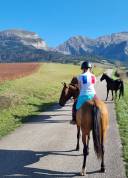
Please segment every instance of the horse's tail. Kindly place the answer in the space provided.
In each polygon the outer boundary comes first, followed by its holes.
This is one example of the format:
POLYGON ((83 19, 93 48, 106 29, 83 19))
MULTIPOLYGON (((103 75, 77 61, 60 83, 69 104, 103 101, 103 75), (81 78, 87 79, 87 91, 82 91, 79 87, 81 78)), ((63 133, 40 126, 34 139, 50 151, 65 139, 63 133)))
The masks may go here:
POLYGON ((102 138, 101 133, 102 135, 101 128, 101 114, 100 110, 96 105, 95 103, 93 106, 93 119, 92 123, 93 121, 92 133, 93 137, 94 149, 97 156, 97 158, 101 158, 102 154, 101 141, 101 136, 102 138))
POLYGON ((120 96, 124 96, 124 84, 122 80, 120 82, 120 96))

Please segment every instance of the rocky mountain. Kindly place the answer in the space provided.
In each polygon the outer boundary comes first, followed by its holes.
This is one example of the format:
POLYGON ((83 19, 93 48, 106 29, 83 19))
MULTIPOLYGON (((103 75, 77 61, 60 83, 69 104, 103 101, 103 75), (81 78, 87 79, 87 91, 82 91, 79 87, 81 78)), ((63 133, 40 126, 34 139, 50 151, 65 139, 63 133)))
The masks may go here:
POLYGON ((114 60, 128 61, 128 32, 115 33, 111 35, 105 36, 100 37, 95 39, 91 39, 83 36, 76 36, 71 38, 56 48, 49 48, 44 40, 39 37, 36 33, 24 30, 11 29, 9 30, 1 31, 0 34, 0 62, 4 62, 35 61, 50 61, 68 63, 72 62, 75 63, 79 62, 79 61, 88 59, 92 61, 98 61, 102 59, 109 59, 114 60))
POLYGON ((114 33, 110 35, 104 36, 99 37, 95 39, 91 39, 83 36, 78 36, 72 37, 62 44, 57 47, 56 49, 64 54, 70 54, 68 55, 78 56, 91 55, 98 56, 114 60, 128 61, 128 32, 121 32, 119 33, 114 33))
POLYGON ((4 45, 2 46, 7 47, 13 42, 13 47, 16 48, 17 48, 20 43, 20 45, 31 46, 37 49, 42 49, 47 50, 48 48, 44 40, 41 39, 36 33, 23 30, 11 29, 9 30, 1 31, 0 34, 0 45, 4 45))
POLYGON ((70 63, 76 63, 77 61, 84 60, 83 58, 78 59, 78 57, 76 58, 70 55, 66 55, 57 51, 57 50, 53 48, 49 48, 45 42, 45 41, 40 38, 36 33, 23 30, 12 29, 10 30, 1 31, 0 34, 0 62, 18 62, 37 61, 49 61, 53 62, 70 63))
POLYGON ((12 29, 10 30, 1 31, 0 34, 0 62, 10 62, 29 61, 39 61, 48 60, 52 57, 53 59, 60 58, 60 56, 64 56, 64 55, 57 52, 51 51, 48 47, 45 41, 40 38, 36 33, 23 30, 12 29))

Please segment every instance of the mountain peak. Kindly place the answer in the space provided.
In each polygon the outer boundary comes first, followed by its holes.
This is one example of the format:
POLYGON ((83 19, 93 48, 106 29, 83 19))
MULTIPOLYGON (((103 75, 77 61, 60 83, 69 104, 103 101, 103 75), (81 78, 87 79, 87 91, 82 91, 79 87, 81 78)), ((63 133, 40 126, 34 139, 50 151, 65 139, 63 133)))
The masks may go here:
POLYGON ((80 55, 82 49, 83 52, 88 50, 87 47, 87 45, 92 45, 94 42, 94 40, 87 38, 89 37, 83 36, 77 35, 79 36, 74 36, 70 38, 61 45, 59 45, 56 49, 60 52, 64 53, 64 54, 79 55, 80 55))

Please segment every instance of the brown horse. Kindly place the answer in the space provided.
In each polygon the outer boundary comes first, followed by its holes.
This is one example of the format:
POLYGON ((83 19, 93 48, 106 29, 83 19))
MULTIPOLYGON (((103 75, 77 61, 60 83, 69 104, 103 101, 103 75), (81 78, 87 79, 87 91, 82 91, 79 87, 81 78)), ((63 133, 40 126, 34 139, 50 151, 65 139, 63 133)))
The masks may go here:
MULTIPOLYGON (((79 146, 80 130, 80 128, 82 132, 83 152, 84 158, 83 163, 82 170, 80 174, 81 175, 83 176, 85 171, 86 165, 86 158, 89 153, 89 147, 90 131, 92 130, 93 139, 94 145, 94 149, 97 156, 97 158, 101 159, 101 167, 100 171, 103 172, 105 172, 104 156, 104 144, 106 136, 107 129, 109 125, 108 112, 106 105, 104 102, 98 99, 94 99, 85 103, 77 112, 77 119, 76 117, 77 123, 77 143, 76 150, 79 150, 79 146)), ((59 101, 60 106, 64 106, 68 100, 72 97, 78 97, 79 93, 78 82, 76 78, 73 78, 70 84, 67 86, 65 82, 64 84, 59 101), (76 83, 73 83, 72 81, 76 81, 76 83)))

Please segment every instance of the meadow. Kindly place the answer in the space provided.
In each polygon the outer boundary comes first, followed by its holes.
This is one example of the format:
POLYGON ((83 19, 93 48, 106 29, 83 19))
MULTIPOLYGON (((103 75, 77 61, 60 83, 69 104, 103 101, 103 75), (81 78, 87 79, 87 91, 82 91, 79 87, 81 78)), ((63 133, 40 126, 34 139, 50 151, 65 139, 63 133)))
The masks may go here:
MULTIPOLYGON (((80 66, 65 64, 46 63, 42 63, 38 69, 39 70, 34 71, 31 75, 22 77, 11 81, 7 80, 1 83, 0 84, 0 136, 1 138, 4 134, 5 135, 33 117, 37 116, 39 113, 45 110, 50 106, 58 102, 58 101, 62 87, 61 81, 62 82, 67 82, 69 83, 72 77, 81 73, 80 68, 80 66)), ((98 75, 103 72, 103 68, 100 68, 96 67, 93 72, 97 75, 98 75)), ((13 63, 13 68, 15 68, 14 65, 13 63)), ((19 77, 19 75, 16 76, 19 77)))
POLYGON ((126 81, 125 84, 125 93, 123 99, 122 99, 115 101, 116 110, 117 116, 117 120, 119 127, 120 134, 123 148, 123 157, 125 162, 126 172, 127 178, 128 176, 128 81, 126 81))

